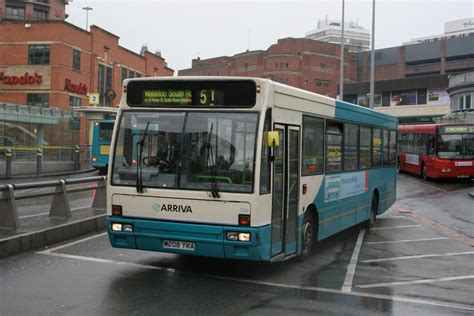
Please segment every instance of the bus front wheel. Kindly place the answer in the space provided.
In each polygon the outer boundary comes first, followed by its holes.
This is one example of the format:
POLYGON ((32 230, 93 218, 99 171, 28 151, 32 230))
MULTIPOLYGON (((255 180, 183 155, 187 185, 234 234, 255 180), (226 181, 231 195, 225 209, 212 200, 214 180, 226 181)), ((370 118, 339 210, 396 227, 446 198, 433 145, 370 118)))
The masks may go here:
POLYGON ((304 259, 308 258, 310 256, 312 248, 313 248, 313 243, 315 234, 314 233, 314 223, 313 216, 310 211, 311 210, 307 210, 303 221, 302 232, 302 243, 301 258, 304 259))

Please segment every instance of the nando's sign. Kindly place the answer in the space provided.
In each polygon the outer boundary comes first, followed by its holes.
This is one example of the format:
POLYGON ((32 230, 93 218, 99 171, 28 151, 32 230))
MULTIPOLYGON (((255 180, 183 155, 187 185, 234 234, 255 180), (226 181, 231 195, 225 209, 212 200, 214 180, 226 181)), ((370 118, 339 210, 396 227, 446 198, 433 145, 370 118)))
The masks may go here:
POLYGON ((65 81, 65 85, 64 90, 65 90, 69 92, 83 95, 87 95, 88 91, 88 89, 86 85, 82 83, 77 84, 73 84, 70 79, 66 79, 65 81))
POLYGON ((43 81, 43 76, 35 72, 31 74, 29 72, 25 72, 24 75, 7 75, 3 72, 0 72, 0 81, 3 81, 4 84, 9 85, 40 85, 43 81))

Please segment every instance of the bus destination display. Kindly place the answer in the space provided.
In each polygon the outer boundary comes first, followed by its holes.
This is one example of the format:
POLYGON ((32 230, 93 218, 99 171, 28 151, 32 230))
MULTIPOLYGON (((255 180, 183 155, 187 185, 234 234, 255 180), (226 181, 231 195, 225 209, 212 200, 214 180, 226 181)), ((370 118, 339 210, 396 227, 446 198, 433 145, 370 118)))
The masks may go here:
POLYGON ((222 104, 223 92, 219 90, 211 89, 200 89, 196 98, 193 94, 193 91, 188 89, 184 90, 155 90, 143 90, 143 105, 155 105, 159 106, 168 105, 190 105, 194 104, 202 106, 212 106, 222 104))
POLYGON ((256 83, 251 80, 232 80, 226 81, 200 80, 175 80, 171 81, 163 80, 138 80, 134 81, 130 81, 127 86, 127 105, 134 107, 144 106, 147 107, 176 107, 180 108, 185 107, 251 107, 255 105, 256 101, 257 90, 256 83))
POLYGON ((442 129, 442 133, 451 134, 470 133, 474 133, 474 126, 444 126, 442 129))

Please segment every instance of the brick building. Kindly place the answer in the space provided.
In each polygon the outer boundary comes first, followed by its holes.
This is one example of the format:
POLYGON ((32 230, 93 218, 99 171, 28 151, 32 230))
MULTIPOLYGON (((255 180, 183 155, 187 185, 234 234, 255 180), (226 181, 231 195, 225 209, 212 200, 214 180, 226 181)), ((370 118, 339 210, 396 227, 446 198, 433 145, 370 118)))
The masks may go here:
POLYGON ((67 0, 0 0, 0 21, 4 20, 15 21, 30 21, 53 20, 64 20, 68 17, 65 11, 65 7, 69 1, 67 0))
MULTIPOLYGON (((174 72, 166 63, 162 57, 147 51, 137 54, 119 45, 119 37, 97 26, 91 26, 89 32, 64 21, 34 21, 26 23, 22 21, 5 21, 0 23, 0 103, 19 104, 42 108, 55 108, 66 111, 76 107, 89 105, 89 95, 98 93, 98 106, 110 107, 117 106, 122 93, 121 83, 124 78, 147 76, 171 76, 174 72)), ((84 117, 81 121, 80 144, 87 144, 87 123, 84 117)), ((63 4, 67 1, 55 1, 63 4)), ((45 139, 51 136, 45 133, 45 139)))
MULTIPOLYGON (((272 45, 266 50, 248 51, 231 56, 224 56, 208 59, 193 59, 191 68, 178 71, 178 76, 207 76, 205 75, 256 77, 266 78, 303 89, 336 98, 338 92, 340 59, 340 45, 299 38, 285 38, 272 45)), ((344 77, 346 82, 351 82, 356 79, 356 65, 354 55, 346 52, 345 60, 344 77)))

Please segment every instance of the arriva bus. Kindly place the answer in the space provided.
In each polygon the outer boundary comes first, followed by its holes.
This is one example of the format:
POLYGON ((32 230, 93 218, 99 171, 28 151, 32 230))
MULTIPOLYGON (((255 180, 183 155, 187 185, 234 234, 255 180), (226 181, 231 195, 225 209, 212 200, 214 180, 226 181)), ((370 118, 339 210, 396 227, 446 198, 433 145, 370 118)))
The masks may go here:
POLYGON ((111 141, 113 129, 114 124, 115 120, 100 120, 94 122, 92 140, 92 146, 91 151, 92 159, 92 167, 99 169, 101 173, 106 174, 108 166, 111 141))
POLYGON ((399 170, 421 175, 424 179, 429 178, 474 178, 474 123, 442 123, 438 124, 412 125, 399 125, 399 170))
POLYGON ((282 261, 298 255, 307 258, 315 241, 320 240, 360 223, 373 224, 377 215, 386 211, 396 200, 396 118, 385 114, 264 79, 221 77, 176 77, 172 78, 143 78, 126 80, 114 131, 107 189, 107 231, 113 247, 224 258, 270 261, 282 261))

